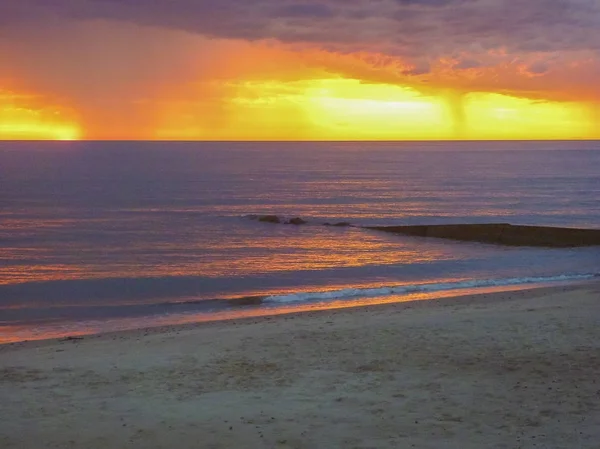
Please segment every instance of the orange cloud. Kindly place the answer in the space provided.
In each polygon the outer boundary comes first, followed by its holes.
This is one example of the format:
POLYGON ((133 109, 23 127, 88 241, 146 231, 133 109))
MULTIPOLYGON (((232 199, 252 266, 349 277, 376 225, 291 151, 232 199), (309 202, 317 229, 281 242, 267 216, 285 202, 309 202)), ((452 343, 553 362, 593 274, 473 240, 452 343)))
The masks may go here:
POLYGON ((16 122, 38 123, 37 128, 52 136, 46 124, 79 128, 77 135, 90 139, 441 139, 462 138, 585 138, 600 137, 596 123, 600 95, 592 77, 600 72, 596 60, 587 52, 552 54, 537 52, 519 56, 501 48, 484 52, 471 49, 428 60, 427 65, 413 59, 376 50, 338 52, 317 43, 287 44, 272 40, 254 41, 211 39, 196 34, 117 21, 62 21, 11 30, 0 49, 0 67, 8 82, 18 82, 21 92, 38 92, 47 104, 27 105, 29 113, 18 116, 13 112, 13 137, 16 122), (63 121, 49 120, 56 111, 63 121))

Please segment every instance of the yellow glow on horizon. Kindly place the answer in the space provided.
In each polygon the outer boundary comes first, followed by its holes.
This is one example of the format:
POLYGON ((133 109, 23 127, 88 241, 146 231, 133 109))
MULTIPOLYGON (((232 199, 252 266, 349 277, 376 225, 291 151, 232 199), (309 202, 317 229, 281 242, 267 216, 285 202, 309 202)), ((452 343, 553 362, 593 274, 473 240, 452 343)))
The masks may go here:
POLYGON ((369 139, 431 139, 449 137, 452 132, 452 122, 441 99, 433 97, 426 97, 410 88, 379 84, 364 84, 356 80, 325 80, 322 85, 308 89, 306 95, 308 99, 310 112, 314 124, 325 137, 338 139, 351 138, 360 140, 369 139))
POLYGON ((66 121, 57 109, 31 106, 27 104, 33 99, 29 95, 4 94, 0 96, 0 140, 77 140, 81 138, 81 131, 78 125, 66 121))
POLYGON ((482 138, 511 139, 573 139, 598 136, 590 135, 591 119, 589 113, 583 105, 575 103, 565 103, 542 101, 537 101, 497 94, 470 94, 464 101, 465 114, 468 121, 469 133, 482 138))
MULTIPOLYGON (((600 137, 593 114, 583 103, 540 101, 493 93, 475 93, 454 95, 432 89, 427 96, 412 87, 364 83, 355 79, 331 78, 324 79, 285 81, 220 81, 204 86, 197 95, 181 92, 175 100, 163 99, 147 106, 158 111, 152 126, 135 115, 127 120, 118 122, 119 130, 109 124, 89 123, 86 134, 90 139, 163 140, 451 140, 455 139, 476 140, 592 139, 600 137)), ((87 127, 66 118, 63 112, 67 110, 52 106, 38 106, 35 97, 0 94, 0 140, 79 140, 87 127)))
POLYGON ((78 140, 80 137, 80 132, 75 126, 69 125, 54 124, 34 123, 0 123, 0 140, 62 140, 66 141, 71 140, 78 140))
POLYGON ((487 93, 475 93, 463 95, 423 95, 413 88, 382 84, 369 84, 353 79, 326 79, 282 82, 276 81, 250 81, 230 82, 225 84, 228 93, 215 112, 205 105, 201 113, 194 113, 193 101, 185 101, 185 110, 178 111, 178 104, 171 105, 165 125, 158 128, 154 137, 159 139, 238 140, 441 140, 464 139, 480 140, 509 139, 581 139, 599 137, 592 134, 592 118, 582 104, 536 101, 506 95, 487 93))
POLYGON ((364 84, 354 79, 324 79, 292 82, 260 81, 231 83, 227 86, 236 93, 225 100, 222 112, 226 115, 226 126, 218 130, 202 113, 196 116, 170 109, 167 121, 171 126, 158 128, 155 138, 258 140, 354 140, 379 139, 442 138, 451 136, 452 126, 442 100, 421 95, 413 89, 379 84, 364 84))

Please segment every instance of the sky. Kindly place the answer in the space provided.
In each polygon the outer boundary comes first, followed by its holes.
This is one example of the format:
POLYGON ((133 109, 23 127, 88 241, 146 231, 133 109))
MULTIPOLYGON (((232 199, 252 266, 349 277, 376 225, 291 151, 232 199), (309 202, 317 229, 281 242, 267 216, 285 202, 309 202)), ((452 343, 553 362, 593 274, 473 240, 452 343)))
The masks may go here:
POLYGON ((0 139, 292 140, 600 139, 600 2, 596 0, 76 0, 3 0, 0 4, 0 139))

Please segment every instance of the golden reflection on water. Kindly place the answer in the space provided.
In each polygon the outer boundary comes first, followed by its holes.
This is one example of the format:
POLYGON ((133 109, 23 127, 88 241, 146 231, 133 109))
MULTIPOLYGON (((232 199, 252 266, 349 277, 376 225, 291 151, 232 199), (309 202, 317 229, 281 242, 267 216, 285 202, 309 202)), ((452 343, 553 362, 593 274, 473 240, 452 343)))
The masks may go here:
POLYGON ((428 244, 425 248, 421 243, 360 229, 329 229, 321 227, 310 226, 302 229, 283 227, 273 236, 253 235, 253 228, 239 235, 233 234, 223 238, 169 241, 152 243, 124 242, 120 245, 115 243, 103 245, 101 249, 77 246, 64 241, 55 247, 3 247, 3 259, 12 263, 0 268, 0 285, 21 283, 87 279, 177 277, 190 276, 201 277, 236 276, 294 271, 333 269, 374 265, 415 264, 454 259, 454 255, 447 245, 428 244))
POLYGON ((27 265, 27 270, 20 266, 4 267, 0 268, 0 285, 5 285, 32 282, 38 282, 62 280, 74 280, 81 279, 82 275, 86 273, 85 267, 75 265, 59 264, 45 265, 37 264, 27 265))
MULTIPOLYGON (((352 238, 343 238, 322 233, 317 233, 309 238, 305 235, 290 235, 283 239, 278 239, 271 242, 258 240, 245 243, 250 247, 259 247, 261 251, 256 251, 256 255, 246 255, 245 257, 227 261, 230 270, 246 274, 254 273, 305 270, 320 270, 330 268, 359 267, 372 264, 377 265, 423 263, 435 260, 443 260, 452 256, 441 251, 429 247, 425 252, 423 246, 411 245, 405 245, 397 239, 393 242, 374 233, 363 231, 360 236, 356 235, 352 238)), ((223 261, 219 260, 202 264, 202 268, 209 271, 221 269, 223 261)))

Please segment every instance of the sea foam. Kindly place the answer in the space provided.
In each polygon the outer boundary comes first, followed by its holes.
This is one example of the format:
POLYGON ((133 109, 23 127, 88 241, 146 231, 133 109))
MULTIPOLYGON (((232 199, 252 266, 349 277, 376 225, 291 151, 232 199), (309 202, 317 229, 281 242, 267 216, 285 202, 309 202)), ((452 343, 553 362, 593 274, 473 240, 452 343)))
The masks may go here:
POLYGON ((534 284, 541 284, 557 282, 565 282, 582 281, 598 277, 598 274, 565 274, 556 276, 522 277, 499 279, 471 280, 438 283, 403 285, 384 286, 373 288, 350 288, 328 291, 305 292, 281 295, 274 295, 263 298, 265 303, 291 303, 350 299, 379 297, 384 296, 418 293, 424 293, 477 288, 511 286, 534 284))

